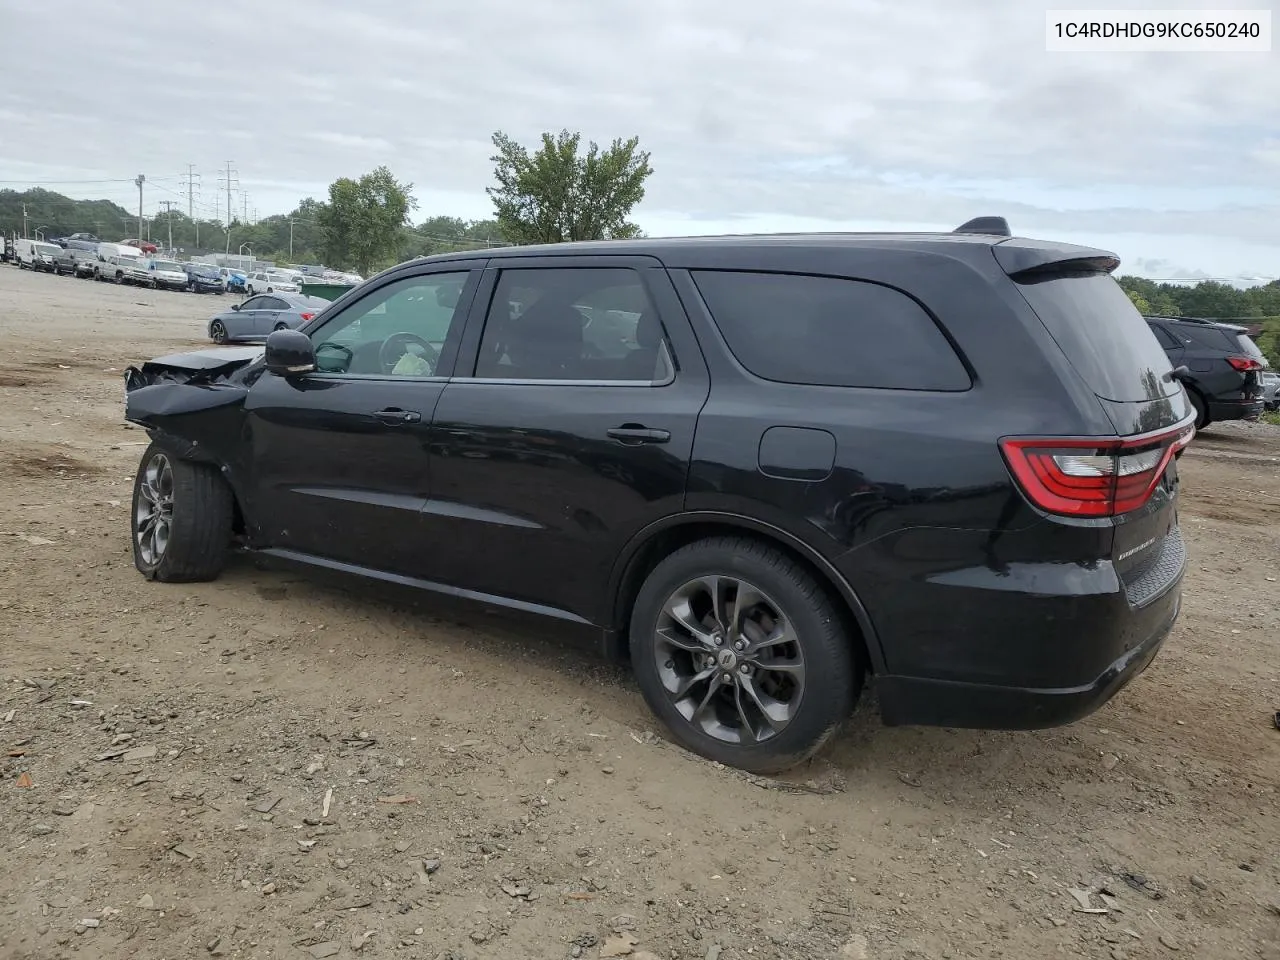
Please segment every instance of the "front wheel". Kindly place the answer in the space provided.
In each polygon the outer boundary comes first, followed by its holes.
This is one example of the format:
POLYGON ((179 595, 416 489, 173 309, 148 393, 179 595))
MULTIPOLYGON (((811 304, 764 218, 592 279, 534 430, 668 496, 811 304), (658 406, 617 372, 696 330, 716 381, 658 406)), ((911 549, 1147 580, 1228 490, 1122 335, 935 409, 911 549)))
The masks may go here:
POLYGON ((231 536, 233 508, 231 491, 217 469, 210 465, 181 460, 156 444, 151 444, 143 455, 135 480, 132 504, 131 531, 135 566, 146 578, 169 582, 187 582, 213 580, 224 566, 228 542, 231 536))
POLYGON ((219 320, 214 320, 210 327, 210 336, 217 344, 223 344, 227 342, 228 338, 228 332, 223 322, 219 320))
POLYGON ((634 604, 630 625, 630 648, 633 670, 647 703, 681 745, 709 759, 756 773, 778 773, 815 754, 851 713, 862 686, 864 668, 860 652, 831 596, 813 576, 781 550, 753 540, 728 537, 698 541, 675 552, 658 564, 645 581, 634 604))
POLYGON ((254 287, 250 285, 246 289, 247 295, 251 296, 254 295, 254 287))

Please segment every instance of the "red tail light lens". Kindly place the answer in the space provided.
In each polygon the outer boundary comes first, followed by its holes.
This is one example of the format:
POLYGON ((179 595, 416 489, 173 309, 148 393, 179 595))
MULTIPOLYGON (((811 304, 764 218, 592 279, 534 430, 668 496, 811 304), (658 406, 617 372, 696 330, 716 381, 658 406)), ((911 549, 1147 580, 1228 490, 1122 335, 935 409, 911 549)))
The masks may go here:
POLYGON ((305 312, 300 314, 302 321, 310 321, 316 315, 311 312, 305 312))
POLYGON ((1138 509, 1148 501, 1171 458, 1190 443, 1195 431, 1193 426, 1187 425, 1158 433, 1132 438, 1004 438, 1000 444, 1011 471, 1027 498, 1040 509, 1057 515, 1093 518, 1111 516, 1138 509))
POLYGON ((1234 356, 1226 358, 1227 362, 1236 370, 1240 372, 1246 372, 1252 370, 1258 370, 1262 369, 1262 365, 1260 361, 1250 357, 1245 357, 1234 356))

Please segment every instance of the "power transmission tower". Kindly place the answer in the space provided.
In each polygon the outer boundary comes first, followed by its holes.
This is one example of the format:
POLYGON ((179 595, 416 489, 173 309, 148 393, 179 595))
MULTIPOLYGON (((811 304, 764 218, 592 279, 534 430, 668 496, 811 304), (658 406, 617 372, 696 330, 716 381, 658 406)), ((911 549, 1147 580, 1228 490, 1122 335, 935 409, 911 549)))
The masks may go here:
POLYGON ((172 210, 175 205, 173 201, 160 201, 162 207, 164 207, 167 215, 168 239, 168 250, 171 255, 173 251, 172 232, 172 210))
POLYGON ((243 209, 243 222, 248 224, 249 220, 248 215, 248 196, 246 191, 242 191, 243 209))
POLYGON ((140 173, 135 180, 139 193, 138 234, 139 232, 138 240, 140 244, 143 239, 143 185, 145 181, 145 175, 140 173))

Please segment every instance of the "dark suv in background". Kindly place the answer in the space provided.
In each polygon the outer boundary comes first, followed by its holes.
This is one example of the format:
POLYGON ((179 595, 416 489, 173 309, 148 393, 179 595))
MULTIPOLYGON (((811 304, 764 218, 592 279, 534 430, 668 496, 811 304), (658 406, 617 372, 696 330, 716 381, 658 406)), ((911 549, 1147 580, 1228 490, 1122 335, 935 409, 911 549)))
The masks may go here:
POLYGON ((1177 522, 1178 454, 1193 437, 1193 411, 1155 338, 1111 275, 1117 258, 1098 249, 1012 238, 1002 218, 986 218, 943 235, 792 235, 611 241, 443 254, 398 265, 349 292, 300 329, 272 332, 263 348, 222 348, 160 358, 126 372, 127 417, 150 431, 133 492, 131 537, 136 568, 150 580, 189 581, 216 578, 232 541, 255 555, 549 617, 566 628, 588 627, 606 654, 628 656, 646 700, 679 742, 710 758, 755 771, 778 771, 812 754, 851 713, 868 672, 875 674, 885 723, 1020 728, 1066 723, 1093 711, 1150 662, 1178 615, 1185 553, 1177 522))
POLYGON ((1173 318, 1148 316, 1146 320, 1174 368, 1185 367, 1178 375, 1186 387, 1196 414, 1196 428, 1203 429, 1214 421, 1257 418, 1264 410, 1264 388, 1261 373, 1269 365, 1265 356, 1243 327, 1190 317, 1173 318))

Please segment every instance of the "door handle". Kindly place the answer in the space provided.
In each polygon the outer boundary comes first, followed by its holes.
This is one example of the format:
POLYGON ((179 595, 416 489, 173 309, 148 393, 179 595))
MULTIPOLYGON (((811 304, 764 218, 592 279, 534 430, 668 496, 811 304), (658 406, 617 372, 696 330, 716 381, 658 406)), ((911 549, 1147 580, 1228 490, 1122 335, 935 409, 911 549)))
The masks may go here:
POLYGON ((665 443, 670 440, 671 434, 667 430, 647 428, 641 425, 633 424, 625 424, 607 430, 607 435, 611 438, 626 444, 665 443))
POLYGON ((389 408, 376 412, 372 415, 381 422, 391 425, 417 423, 421 421, 421 413, 395 408, 389 408))

